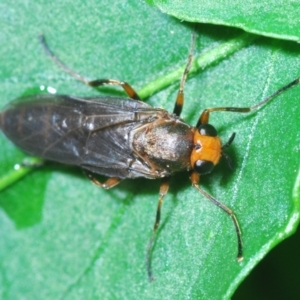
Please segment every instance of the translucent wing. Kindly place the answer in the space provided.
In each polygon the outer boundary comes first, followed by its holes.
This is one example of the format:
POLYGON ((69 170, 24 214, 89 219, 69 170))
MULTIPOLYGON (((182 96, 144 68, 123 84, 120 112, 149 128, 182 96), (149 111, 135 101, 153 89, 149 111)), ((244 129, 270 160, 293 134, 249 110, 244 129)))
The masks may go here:
POLYGON ((0 126, 5 135, 24 151, 47 160, 55 161, 66 164, 76 165, 94 172, 108 176, 123 177, 147 177, 149 169, 146 163, 135 156, 132 150, 129 137, 131 131, 149 121, 155 119, 158 114, 168 114, 164 110, 153 108, 143 102, 125 98, 115 97, 82 98, 60 95, 36 95, 17 99, 9 104, 0 114, 0 126), (135 170, 130 170, 130 164, 135 160, 135 170))

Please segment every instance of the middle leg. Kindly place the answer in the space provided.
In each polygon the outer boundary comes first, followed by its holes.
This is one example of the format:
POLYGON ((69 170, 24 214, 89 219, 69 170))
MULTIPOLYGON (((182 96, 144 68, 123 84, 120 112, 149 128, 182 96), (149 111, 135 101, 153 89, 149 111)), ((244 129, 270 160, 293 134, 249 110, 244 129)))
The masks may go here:
POLYGON ((146 262, 147 268, 147 272, 149 281, 153 281, 154 279, 152 274, 151 263, 151 256, 153 245, 156 235, 156 233, 160 223, 161 213, 161 209, 163 202, 164 197, 167 193, 169 188, 169 177, 166 177, 162 179, 162 180, 159 193, 159 200, 158 202, 156 215, 155 222, 153 228, 152 235, 149 241, 147 249, 146 262))

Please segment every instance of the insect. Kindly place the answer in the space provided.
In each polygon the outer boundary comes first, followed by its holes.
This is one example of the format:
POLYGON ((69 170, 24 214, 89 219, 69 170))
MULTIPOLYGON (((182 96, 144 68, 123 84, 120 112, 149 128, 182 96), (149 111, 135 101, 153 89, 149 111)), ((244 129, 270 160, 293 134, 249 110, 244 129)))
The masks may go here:
POLYGON ((219 107, 204 109, 195 127, 184 122, 180 117, 184 102, 184 87, 192 62, 192 56, 195 40, 194 33, 188 61, 181 79, 173 113, 169 113, 165 109, 154 108, 143 102, 133 88, 126 82, 110 79, 99 79, 90 81, 75 72, 58 59, 48 47, 43 36, 39 38, 47 55, 60 67, 72 76, 86 84, 93 87, 104 85, 120 85, 130 98, 105 96, 84 98, 65 95, 33 95, 14 100, 3 109, 0 114, 0 127, 6 136, 25 152, 43 159, 78 166, 83 169, 90 180, 97 185, 105 189, 112 188, 124 179, 142 177, 152 179, 161 178, 161 183, 155 220, 152 233, 147 249, 147 270, 148 278, 152 280, 151 258, 152 248, 160 222, 163 200, 169 189, 169 179, 172 174, 184 170, 190 172, 191 183, 200 193, 230 216, 233 222, 237 238, 237 260, 241 261, 243 257, 243 250, 240 226, 234 212, 200 187, 199 182, 200 176, 211 172, 222 156, 231 164, 230 159, 224 151, 234 140, 235 132, 223 146, 216 130, 209 122, 210 113, 218 111, 223 111, 241 113, 247 113, 257 110, 278 95, 299 83, 299 77, 252 107, 219 107), (94 175, 99 174, 109 177, 103 184, 94 175))

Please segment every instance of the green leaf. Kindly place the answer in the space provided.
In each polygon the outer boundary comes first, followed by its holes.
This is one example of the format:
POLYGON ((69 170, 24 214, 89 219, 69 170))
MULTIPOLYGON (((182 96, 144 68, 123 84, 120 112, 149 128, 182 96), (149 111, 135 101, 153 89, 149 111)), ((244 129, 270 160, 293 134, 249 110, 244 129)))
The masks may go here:
MULTIPOLYGON (((224 143, 234 131, 238 135, 228 151, 234 162, 234 171, 230 171, 223 160, 212 174, 201 177, 201 187, 235 211, 241 226, 244 245, 244 261, 240 264, 236 262, 236 237, 231 219, 191 187, 187 173, 177 174, 171 180, 170 192, 165 198, 162 214, 162 223, 154 246, 152 266, 156 281, 148 283, 145 266, 145 252, 153 225, 158 197, 159 181, 142 179, 125 181, 112 190, 104 191, 93 185, 77 169, 53 165, 37 170, 0 192, 0 226, 1 230, 0 263, 1 268, 0 287, 1 299, 175 299, 228 299, 247 274, 268 251, 293 231, 297 225, 299 212, 299 135, 300 87, 295 87, 275 99, 259 111, 246 115, 218 112, 211 114, 211 123, 217 127, 224 143)), ((55 88, 57 93, 84 96, 107 94, 118 95, 124 93, 114 88, 91 89, 61 71, 43 52, 37 38, 43 32, 51 49, 70 67, 90 79, 107 78, 126 80, 138 91, 157 78, 171 73, 186 63, 194 26, 180 22, 153 9, 140 1, 89 1, 87 5, 81 1, 38 1, 24 2, 14 6, 8 1, 2 1, 0 10, 1 42, 0 52, 1 58, 0 78, 1 106, 24 94, 41 92, 41 86, 55 88)), ((203 108, 219 106, 250 106, 298 76, 300 68, 300 47, 293 43, 264 38, 216 63, 210 64, 210 68, 191 76, 185 86, 186 100, 182 116, 189 124, 195 124, 203 108)), ((203 24, 197 31, 195 55, 203 54, 239 36, 241 31, 203 24)), ((1 134, 0 141, 0 179, 13 170, 15 164, 20 163, 25 156, 1 134)), ((148 99, 146 103, 172 111, 179 83, 176 82, 148 99)))
POLYGON ((283 1, 266 0, 264 1, 253 0, 249 1, 234 1, 230 0, 222 1, 192 0, 148 0, 146 1, 158 7, 163 12, 185 21, 206 23, 231 26, 243 29, 248 32, 275 38, 299 41, 300 37, 299 24, 300 2, 291 0, 283 1))

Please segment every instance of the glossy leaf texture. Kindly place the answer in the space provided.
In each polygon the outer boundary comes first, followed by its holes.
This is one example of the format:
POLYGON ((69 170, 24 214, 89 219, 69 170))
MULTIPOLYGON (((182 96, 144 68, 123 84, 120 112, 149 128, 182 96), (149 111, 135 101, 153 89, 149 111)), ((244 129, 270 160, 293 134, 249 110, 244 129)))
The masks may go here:
POLYGON ((299 24, 300 2, 291 0, 283 1, 276 1, 272 0, 262 1, 257 0, 245 1, 240 0, 238 1, 229 0, 221 1, 194 0, 145 0, 158 7, 163 12, 171 15, 181 20, 192 22, 206 23, 231 26, 243 29, 248 32, 275 38, 290 40, 299 41, 300 37, 299 24))
MULTIPOLYGON (((170 191, 166 197, 162 212, 162 224, 155 243, 152 265, 155 281, 148 283, 145 262, 146 249, 153 225, 158 197, 159 180, 126 180, 112 190, 105 191, 91 184, 78 169, 53 164, 36 170, 0 193, 0 227, 1 233, 0 256, 0 299, 229 299, 239 284, 266 253, 296 228, 299 211, 299 137, 300 85, 275 99, 259 111, 246 115, 218 112, 211 114, 211 122, 219 131, 222 139, 225 143, 234 131, 237 135, 233 144, 227 152, 235 164, 232 172, 223 160, 211 174, 200 179, 203 188, 235 211, 241 225, 245 254, 243 263, 236 262, 236 237, 231 219, 191 187, 187 172, 172 177, 170 191)), ((0 5, 0 55, 1 59, 0 78, 1 106, 22 95, 35 94, 51 88, 59 93, 81 96, 124 95, 122 91, 113 87, 93 90, 61 71, 42 51, 37 36, 43 32, 50 47, 68 66, 91 79, 106 78, 125 80, 138 90, 158 77, 167 74, 186 62, 194 25, 181 22, 139 1, 67 1, 60 2, 56 0, 47 3, 39 0, 32 2, 21 2, 17 5, 5 0, 0 5)), ((185 91, 186 98, 182 118, 194 125, 203 109, 218 106, 247 106, 252 105, 300 75, 300 47, 295 43, 262 38, 187 80, 185 91)), ((239 30, 202 24, 197 30, 195 54, 204 53, 240 34, 239 30)), ((0 177, 6 175, 26 156, 0 134, 0 177)), ((145 101, 151 105, 172 110, 178 88, 178 81, 145 101)))

